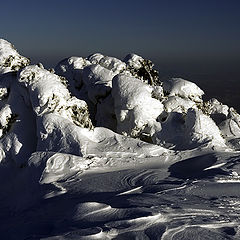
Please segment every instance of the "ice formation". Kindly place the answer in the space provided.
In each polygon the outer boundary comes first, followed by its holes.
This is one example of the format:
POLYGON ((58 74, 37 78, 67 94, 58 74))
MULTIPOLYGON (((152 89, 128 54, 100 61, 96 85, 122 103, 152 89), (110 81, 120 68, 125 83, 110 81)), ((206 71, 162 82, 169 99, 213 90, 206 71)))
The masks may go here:
POLYGON ((232 109, 214 99, 204 102, 202 98, 203 92, 195 83, 179 78, 160 79, 151 62, 135 54, 128 54, 123 61, 113 57, 105 56, 99 53, 93 54, 86 58, 80 57, 71 57, 63 60, 57 64, 54 73, 43 68, 41 64, 27 66, 30 60, 19 55, 12 45, 5 40, 1 40, 0 56, 1 62, 1 80, 0 84, 1 102, 0 130, 1 162, 11 158, 15 161, 26 162, 28 157, 35 151, 42 150, 62 152, 80 155, 86 155, 86 141, 89 149, 94 135, 94 128, 101 127, 111 129, 117 137, 121 135, 143 141, 153 143, 165 148, 166 152, 170 149, 185 149, 203 146, 213 147, 234 148, 233 143, 240 135, 240 116, 232 109), (30 128, 23 130, 19 128, 26 126, 25 119, 28 118, 30 128))
MULTIPOLYGON (((0 40, 0 166, 4 168, 25 169, 27 176, 26 184, 30 186, 30 193, 34 187, 41 189, 43 184, 53 184, 55 190, 49 192, 44 195, 46 199, 56 196, 56 188, 62 194, 67 192, 68 186, 80 181, 78 177, 82 172, 107 169, 111 171, 118 169, 138 168, 142 163, 145 167, 150 161, 155 166, 162 167, 164 176, 188 178, 195 171, 201 172, 216 169, 226 163, 214 166, 217 157, 210 155, 216 152, 229 153, 240 149, 240 115, 232 108, 225 105, 214 99, 203 101, 204 92, 194 83, 181 78, 160 78, 151 61, 135 54, 129 54, 122 60, 97 53, 93 54, 86 58, 80 57, 70 57, 59 62, 54 70, 47 70, 40 64, 31 66, 29 60, 18 53, 11 44, 4 40, 0 40), (200 170, 194 170, 193 165, 197 163, 200 152, 207 153, 201 157, 200 170), (179 160, 188 166, 186 172, 177 168, 179 160)), ((157 174, 148 176, 144 170, 140 175, 144 178, 140 181, 138 176, 132 178, 124 177, 123 183, 138 185, 135 189, 116 194, 127 195, 131 192, 141 192, 155 181, 157 174)), ((110 231, 101 239, 113 239, 110 231)), ((87 203, 81 203, 78 209, 82 212, 87 203)), ((100 205, 88 204, 97 209, 100 205)), ((233 173, 238 176, 237 167, 233 173)), ((21 172, 20 179, 25 179, 21 172)), ((160 189, 158 194, 166 190, 160 189)), ((76 218, 81 216, 75 213, 76 218)))

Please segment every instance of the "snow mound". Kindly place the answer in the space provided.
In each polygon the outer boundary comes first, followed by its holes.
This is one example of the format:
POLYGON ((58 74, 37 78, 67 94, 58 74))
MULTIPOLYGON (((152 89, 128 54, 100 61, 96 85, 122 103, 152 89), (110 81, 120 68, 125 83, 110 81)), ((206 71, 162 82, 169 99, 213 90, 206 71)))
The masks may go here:
POLYGON ((111 92, 112 84, 112 79, 114 75, 113 72, 105 68, 100 65, 92 65, 85 68, 84 67, 83 74, 83 81, 86 87, 88 94, 89 99, 95 104, 99 101, 100 98, 105 98, 111 92))
POLYGON ((151 85, 157 85, 161 84, 161 81, 159 79, 159 75, 157 70, 153 68, 154 66, 154 64, 149 60, 142 58, 142 57, 135 54, 129 54, 124 58, 124 62, 126 62, 127 66, 127 70, 129 70, 132 76, 133 76, 140 79, 145 82, 151 85))
POLYGON ((56 74, 65 78, 69 86, 69 90, 75 95, 77 94, 76 92, 77 88, 79 90, 83 86, 82 73, 82 69, 86 66, 90 65, 91 64, 87 59, 80 57, 70 57, 65 59, 64 59, 58 63, 54 70, 56 74))
POLYGON ((228 114, 225 120, 224 120, 219 124, 219 128, 220 128, 223 134, 223 136, 227 138, 228 139, 236 138, 237 136, 239 139, 240 135, 240 115, 232 108, 230 108, 228 112, 228 114))
POLYGON ((139 140, 130 138, 113 132, 110 130, 103 128, 95 128, 91 130, 79 127, 72 123, 68 120, 60 116, 51 113, 43 115, 43 118, 39 118, 37 127, 39 134, 37 151, 44 151, 59 152, 83 156, 103 156, 112 157, 135 156, 148 156, 153 154, 155 157, 156 151, 161 154, 167 150, 159 146, 152 146, 139 140), (152 148, 156 149, 153 152, 152 148))
POLYGON ((58 114, 66 118, 77 125, 82 127, 86 127, 91 128, 92 124, 89 117, 88 108, 86 102, 75 97, 71 97, 70 93, 66 87, 62 82, 60 77, 50 72, 35 65, 36 66, 29 66, 23 69, 20 73, 18 79, 19 83, 23 85, 28 89, 30 98, 31 104, 35 112, 38 116, 42 116, 44 114, 53 112, 58 114))
POLYGON ((117 132, 128 135, 134 137, 140 137, 141 135, 152 136, 156 130, 157 131, 161 129, 161 124, 156 121, 157 117, 162 113, 163 109, 163 104, 156 99, 152 98, 152 94, 153 88, 149 85, 145 83, 138 79, 124 75, 119 75, 113 78, 113 83, 112 96, 114 99, 114 107, 117 120, 117 132))
POLYGON ((169 113, 166 119, 162 124, 162 129, 154 135, 156 143, 166 147, 175 149, 180 150, 192 149, 200 146, 206 144, 210 147, 226 148, 225 140, 222 136, 222 134, 220 130, 213 120, 208 116, 204 114, 199 109, 189 108, 185 114, 175 111, 169 113))
POLYGON ((186 127, 186 131, 190 137, 190 139, 189 143, 194 142, 202 143, 203 142, 209 141, 214 145, 223 145, 224 147, 225 142, 223 138, 219 129, 213 120, 208 116, 204 114, 203 114, 201 110, 191 109, 189 109, 186 116, 186 120, 185 123, 186 127))
POLYGON ((195 84, 180 78, 161 80, 151 61, 131 53, 123 60, 97 53, 86 58, 80 57, 70 57, 63 60, 52 70, 46 70, 41 64, 29 65, 27 58, 20 56, 10 43, 0 39, 0 175, 1 203, 0 225, 1 239, 132 239, 183 238, 200 237, 212 239, 239 237, 239 185, 240 115, 234 110, 214 99, 206 102, 202 100, 203 91, 195 84))
POLYGON ((0 74, 6 73, 9 72, 17 71, 30 63, 30 60, 20 55, 19 54, 16 50, 12 44, 3 39, 0 39, 0 74))
POLYGON ((187 112, 189 108, 196 108, 197 106, 195 102, 189 99, 180 97, 178 96, 169 96, 163 103, 165 108, 167 112, 174 112, 185 113, 187 112))
POLYGON ((164 81, 163 84, 163 88, 166 93, 170 96, 179 96, 184 98, 188 98, 196 102, 202 102, 202 96, 204 93, 195 83, 185 80, 181 78, 171 78, 169 79, 164 81))
MULTIPOLYGON (((199 147, 212 148, 231 148, 236 149, 236 142, 240 135, 240 117, 234 110, 214 99, 207 102, 202 101, 203 91, 195 84, 181 78, 172 78, 161 81, 151 61, 135 54, 128 54, 122 61, 114 57, 110 57, 99 53, 93 54, 86 58, 80 57, 69 57, 59 62, 53 71, 48 71, 41 65, 32 65, 26 66, 25 58, 20 56, 6 40, 1 40, 1 50, 4 54, 13 51, 20 61, 24 63, 15 75, 1 74, 0 89, 0 143, 2 159, 12 158, 16 161, 25 162, 18 159, 28 157, 33 151, 47 151, 84 156, 95 154, 107 157, 105 151, 109 143, 109 152, 117 157, 114 140, 124 138, 125 143, 122 151, 129 155, 127 144, 134 144, 130 141, 143 141, 147 144, 152 143, 160 148, 169 151, 169 149, 182 150, 199 147), (100 131, 103 136, 107 135, 104 148, 96 139, 95 132, 100 131), (27 126, 26 121, 28 117, 32 129, 24 132, 19 129, 27 126), (32 138, 32 142, 28 140, 32 138)), ((4 74, 9 70, 4 69, 4 74)), ((121 140, 115 143, 120 144, 121 140)), ((151 145, 147 145, 149 149, 151 145)))

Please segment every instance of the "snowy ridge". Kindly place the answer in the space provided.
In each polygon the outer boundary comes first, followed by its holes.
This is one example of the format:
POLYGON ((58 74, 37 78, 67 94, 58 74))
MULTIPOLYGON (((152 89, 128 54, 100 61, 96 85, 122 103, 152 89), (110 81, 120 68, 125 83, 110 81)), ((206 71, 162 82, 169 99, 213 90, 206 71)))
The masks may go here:
POLYGON ((27 227, 15 227, 20 239, 71 239, 71 235, 78 239, 185 239, 182 235, 188 236, 202 234, 206 237, 209 233, 213 240, 228 233, 227 229, 233 231, 236 237, 240 236, 240 231, 237 227, 239 208, 237 187, 229 188, 231 183, 239 184, 239 181, 230 181, 239 178, 240 116, 234 109, 215 100, 203 101, 204 92, 196 84, 181 78, 161 79, 152 62, 135 54, 129 54, 123 60, 97 53, 93 54, 86 58, 74 56, 60 61, 54 70, 47 70, 40 64, 31 66, 29 60, 18 53, 12 45, 5 40, 0 39, 0 175, 2 195, 0 202, 7 210, 3 212, 2 219, 6 218, 6 223, 0 220, 0 232, 5 232, 4 239, 17 239, 17 234, 10 232, 10 226, 14 227, 19 220, 18 215, 26 211, 27 227), (232 200, 227 199, 228 207, 220 196, 223 192, 219 183, 225 183, 227 194, 232 195, 232 200), (174 209, 172 201, 179 202, 179 195, 183 202, 181 206, 182 211, 174 209), (220 206, 225 209, 229 215, 220 222, 220 206), (222 201, 215 200, 212 209, 207 205, 215 195, 222 201), (204 224, 204 216, 213 216, 208 224, 204 224), (40 221, 33 220, 35 209, 40 221), (198 209, 191 205, 195 201, 200 204, 198 209), (38 210, 41 200, 43 214, 38 210), (217 230, 208 230, 214 226, 217 230), (12 221, 10 215, 16 216, 12 221), (197 180, 203 178, 203 183, 197 180))

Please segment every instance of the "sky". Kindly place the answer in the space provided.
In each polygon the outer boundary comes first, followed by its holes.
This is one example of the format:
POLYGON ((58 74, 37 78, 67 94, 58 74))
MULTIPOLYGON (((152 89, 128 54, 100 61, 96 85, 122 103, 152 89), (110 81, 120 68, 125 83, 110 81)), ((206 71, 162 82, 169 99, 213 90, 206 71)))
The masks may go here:
POLYGON ((122 58, 129 53, 136 53, 153 61, 158 69, 194 74, 231 73, 240 74, 240 0, 127 0, 116 1, 104 0, 43 0, 39 1, 29 0, 1 1, 0 28, 1 37, 13 43, 21 54, 30 58, 34 62, 41 62, 48 67, 53 67, 62 59, 71 56, 81 56, 86 57, 92 53, 99 52, 103 54, 122 58))

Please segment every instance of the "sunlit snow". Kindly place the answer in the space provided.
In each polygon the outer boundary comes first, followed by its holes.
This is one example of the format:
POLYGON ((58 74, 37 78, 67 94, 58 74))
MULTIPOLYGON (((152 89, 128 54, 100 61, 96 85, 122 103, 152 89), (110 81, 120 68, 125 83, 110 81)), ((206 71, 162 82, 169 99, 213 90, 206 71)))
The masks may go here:
POLYGON ((240 183, 240 115, 233 109, 215 99, 204 101, 204 91, 191 81, 180 78, 161 78, 151 61, 134 54, 128 54, 123 60, 97 53, 93 54, 86 58, 74 56, 60 61, 54 69, 46 70, 42 64, 31 65, 30 60, 20 55, 10 43, 1 38, 0 43, 0 188, 1 192, 0 203, 0 239, 176 239, 240 239, 239 221, 240 215, 239 191, 240 183))

